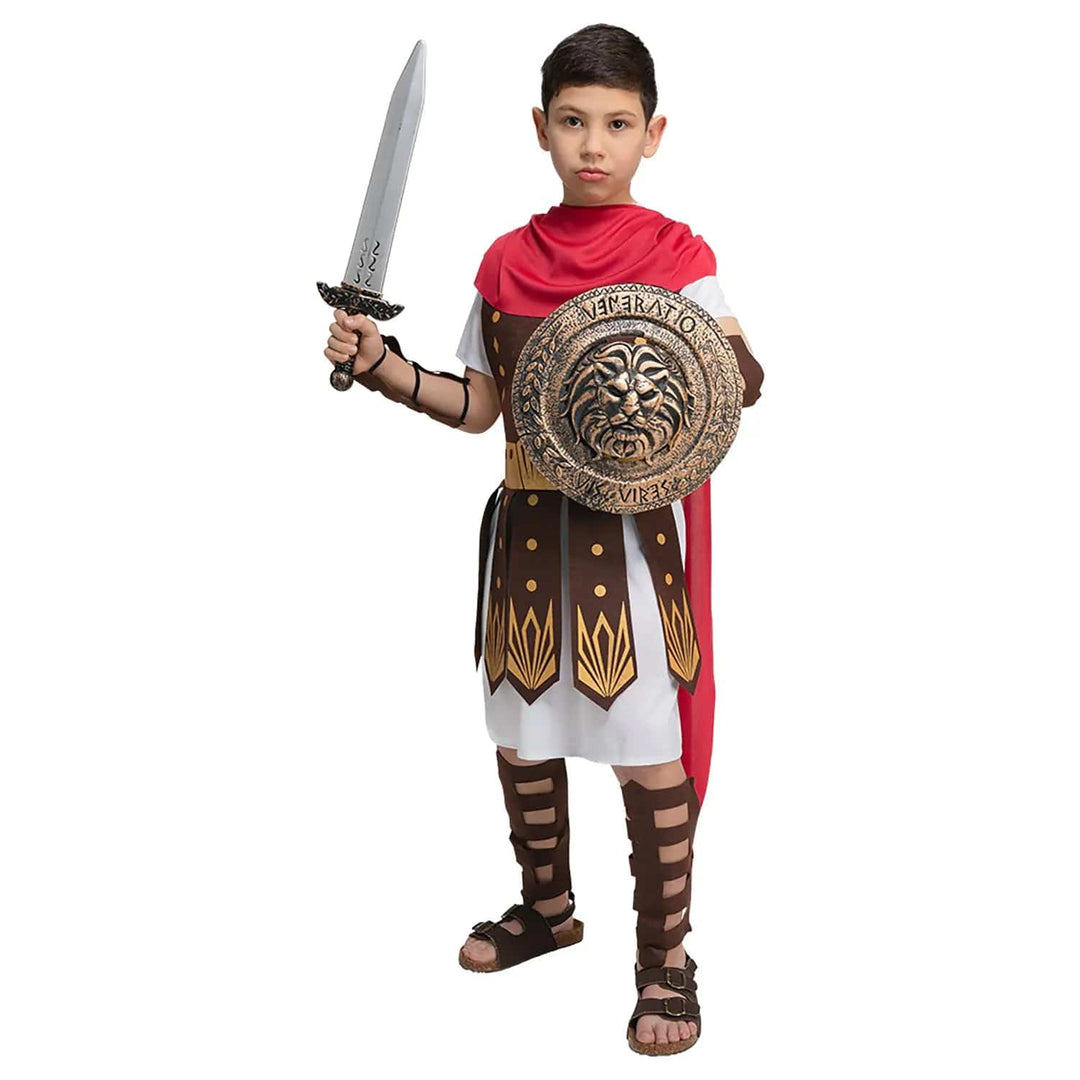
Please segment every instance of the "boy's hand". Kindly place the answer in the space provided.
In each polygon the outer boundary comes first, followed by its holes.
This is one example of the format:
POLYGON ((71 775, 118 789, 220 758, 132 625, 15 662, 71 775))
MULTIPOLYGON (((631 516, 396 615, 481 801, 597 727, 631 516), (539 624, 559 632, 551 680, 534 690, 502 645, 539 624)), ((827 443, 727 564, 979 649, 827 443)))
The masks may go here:
POLYGON ((335 322, 330 325, 331 334, 324 354, 332 363, 344 363, 353 358, 353 375, 362 374, 375 364, 383 353, 383 339, 375 322, 360 314, 349 316, 341 309, 335 309, 335 322))

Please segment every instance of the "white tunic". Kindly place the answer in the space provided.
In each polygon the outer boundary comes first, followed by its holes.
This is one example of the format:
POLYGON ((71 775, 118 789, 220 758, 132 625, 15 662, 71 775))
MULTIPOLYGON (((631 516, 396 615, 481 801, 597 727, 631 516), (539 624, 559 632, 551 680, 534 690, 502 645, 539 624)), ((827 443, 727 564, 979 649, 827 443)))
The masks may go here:
MULTIPOLYGON (((562 618, 560 678, 529 705, 506 678, 491 695, 482 657, 480 670, 488 735, 500 746, 514 748, 526 761, 571 756, 614 765, 655 765, 681 758, 682 746, 677 682, 668 669, 661 619, 649 570, 632 515, 622 515, 628 586, 638 675, 606 711, 574 687, 571 648, 568 561, 567 502, 563 496, 561 516, 562 618)), ((467 366, 492 377, 482 340, 481 313, 483 297, 477 292, 455 355, 467 366)), ((716 317, 732 316, 715 276, 706 276, 680 290, 716 317)), ((482 627, 486 627, 489 589, 498 501, 491 519, 489 548, 482 594, 482 627)), ((685 566, 685 520, 681 500, 672 505, 685 566)))

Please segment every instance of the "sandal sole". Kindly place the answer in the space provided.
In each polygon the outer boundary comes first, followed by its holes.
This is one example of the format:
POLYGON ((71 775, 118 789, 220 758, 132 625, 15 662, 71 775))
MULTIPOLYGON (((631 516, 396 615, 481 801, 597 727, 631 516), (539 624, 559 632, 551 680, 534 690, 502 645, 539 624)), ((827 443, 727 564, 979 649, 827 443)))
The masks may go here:
MULTIPOLYGON (((459 951, 459 965, 464 969, 479 973, 489 973, 502 970, 508 970, 499 966, 498 958, 484 963, 479 963, 466 956, 463 946, 459 951)), ((583 922, 574 918, 572 927, 555 935, 555 939, 558 945, 555 951, 578 943, 582 940, 584 926, 583 922)), ((535 959, 548 953, 539 953, 527 959, 535 959)), ((510 967, 515 967, 528 961, 524 960, 510 967)))

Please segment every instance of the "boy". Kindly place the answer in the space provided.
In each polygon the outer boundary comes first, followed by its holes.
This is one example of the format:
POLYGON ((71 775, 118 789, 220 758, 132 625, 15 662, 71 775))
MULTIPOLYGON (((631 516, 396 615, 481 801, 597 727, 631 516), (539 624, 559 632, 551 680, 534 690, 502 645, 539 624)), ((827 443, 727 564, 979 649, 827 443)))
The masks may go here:
POLYGON ((506 477, 490 498, 481 524, 475 660, 483 658, 485 711, 523 882, 522 899, 497 922, 478 922, 459 952, 459 963, 471 971, 494 972, 581 940, 569 870, 565 756, 578 756, 612 765, 623 793, 636 887, 638 1001, 626 1032, 632 1050, 647 1054, 677 1053, 695 1044, 702 1028, 692 961, 681 944, 689 925, 692 842, 707 770, 712 711, 708 483, 670 506, 668 533, 679 545, 662 578, 690 591, 690 665, 673 660, 670 629, 657 607, 659 559, 672 557, 664 532, 643 524, 647 515, 604 514, 570 501, 532 467, 515 426, 509 400, 516 360, 532 330, 557 306, 589 288, 619 282, 639 282, 681 292, 711 312, 737 352, 746 407, 758 397, 763 376, 718 288, 714 253, 689 228, 633 201, 629 184, 642 158, 655 155, 667 120, 658 115, 652 58, 638 37, 618 27, 594 23, 561 41, 542 65, 542 108, 532 108, 536 134, 562 181, 563 202, 492 243, 474 281, 478 290, 456 353, 469 370, 465 377, 430 371, 402 357, 396 338, 382 337, 372 320, 337 311, 325 355, 337 363, 353 357, 357 381, 442 422, 474 433, 486 430, 502 415, 507 435, 506 477), (684 768, 694 723, 696 784, 684 768))

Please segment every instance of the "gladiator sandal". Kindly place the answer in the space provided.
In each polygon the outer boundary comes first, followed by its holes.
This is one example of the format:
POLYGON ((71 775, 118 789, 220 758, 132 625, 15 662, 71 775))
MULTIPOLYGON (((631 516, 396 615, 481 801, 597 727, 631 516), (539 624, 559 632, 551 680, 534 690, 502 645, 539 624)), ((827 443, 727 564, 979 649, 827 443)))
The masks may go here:
POLYGON ((490 941, 497 950, 496 959, 480 964, 467 956, 463 947, 459 953, 459 964, 468 970, 482 972, 503 970, 542 954, 580 942, 583 936, 583 922, 573 918, 571 925, 556 933, 552 929, 572 917, 575 907, 569 867, 569 828, 567 808, 567 778, 564 758, 554 758, 529 766, 510 764, 496 748, 499 774, 511 826, 510 839, 522 871, 522 903, 512 905, 501 915, 501 920, 518 919, 524 928, 519 935, 491 920, 475 923, 469 936, 490 941), (568 903, 560 913, 544 916, 531 906, 533 902, 557 897, 568 892, 568 903), (521 794, 514 785, 540 780, 550 780, 550 790, 531 794, 521 794), (554 810, 554 820, 549 823, 527 824, 524 817, 526 811, 554 810), (546 866, 553 867, 550 881, 539 881, 536 870, 546 866), (530 848, 527 841, 557 840, 553 847, 530 848))
POLYGON ((633 780, 622 785, 629 839, 632 843, 630 866, 635 882, 633 905, 638 914, 636 931, 640 969, 635 964, 635 980, 638 991, 649 985, 664 986, 678 992, 666 997, 640 998, 629 1021, 627 1036, 631 1049, 645 1055, 675 1054, 693 1046, 701 1035, 701 1019, 694 976, 697 965, 687 954, 685 968, 663 966, 667 951, 677 947, 691 928, 689 920, 694 833, 701 806, 690 776, 677 786, 649 790, 633 780), (666 1043, 641 1043, 636 1036, 637 1018, 650 1014, 677 1020, 693 1021, 697 1029, 688 1038, 666 1043), (658 828, 653 811, 670 809, 686 805, 688 819, 682 824, 658 828), (687 841, 687 855, 678 861, 662 862, 660 848, 687 841), (678 879, 687 875, 682 890, 668 897, 663 896, 664 882, 678 879), (682 912, 682 920, 669 929, 665 929, 666 916, 682 912))

